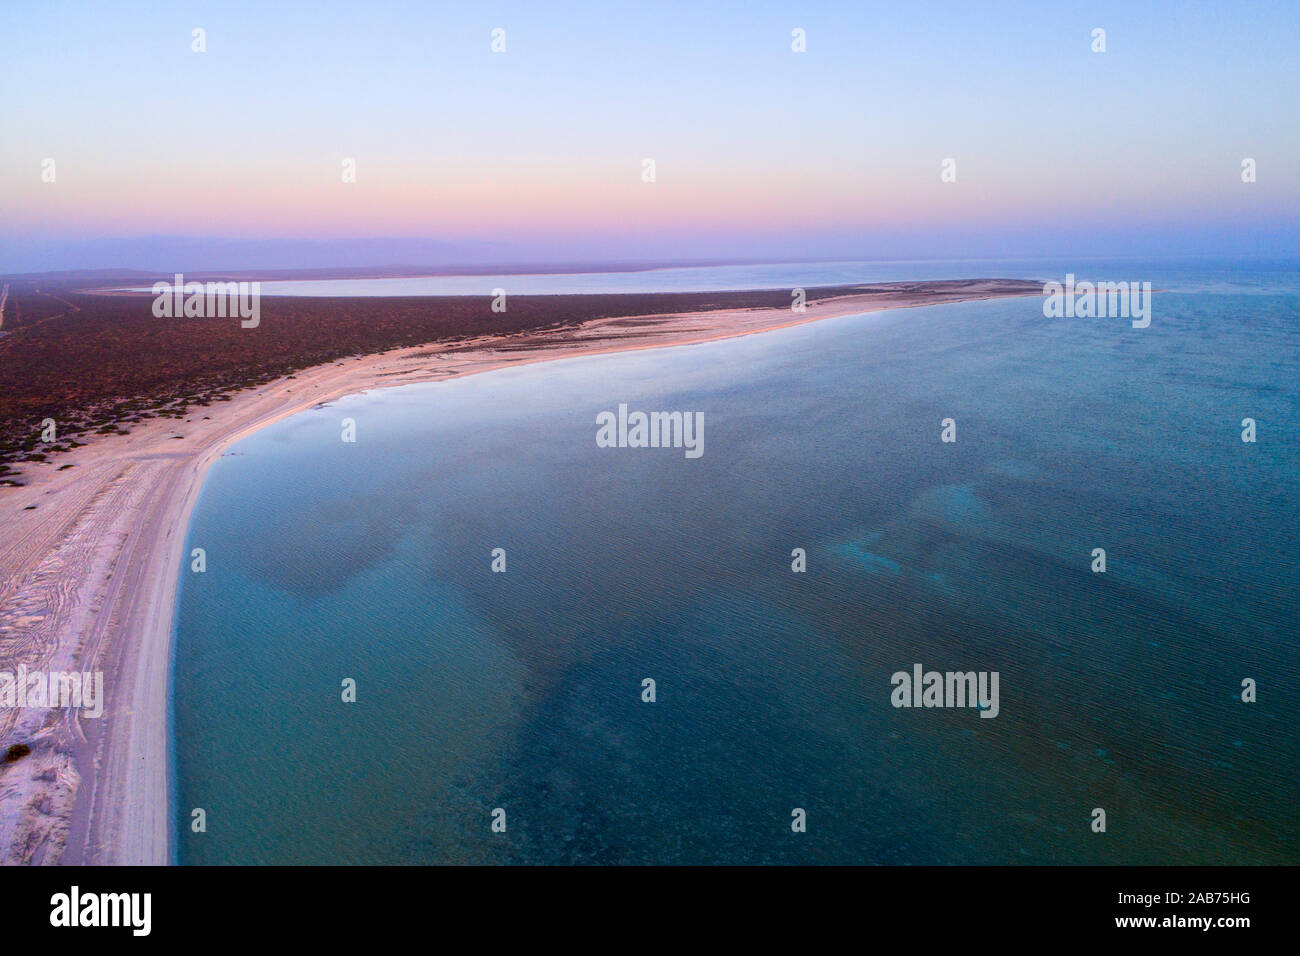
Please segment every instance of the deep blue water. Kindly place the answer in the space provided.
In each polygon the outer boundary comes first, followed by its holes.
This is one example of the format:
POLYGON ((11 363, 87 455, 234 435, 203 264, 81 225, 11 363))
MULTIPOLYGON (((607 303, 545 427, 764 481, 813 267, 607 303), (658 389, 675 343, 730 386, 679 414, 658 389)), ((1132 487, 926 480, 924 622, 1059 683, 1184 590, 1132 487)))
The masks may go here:
MULTIPOLYGON (((295 416, 239 442, 210 472, 189 531, 190 546, 207 549, 207 572, 182 571, 174 683, 179 851, 182 862, 1155 863, 1300 862, 1298 577, 1300 534, 1300 288, 1294 269, 1209 265, 1197 280, 1184 263, 1140 264, 1108 277, 1146 279, 1162 287, 1148 330, 1119 319, 1046 319, 1036 299, 973 303, 850 317, 706 345, 568 360, 356 396, 295 416), (927 669, 999 671, 1001 713, 891 707, 890 675, 920 661, 927 669), (597 448, 595 416, 623 401, 633 409, 702 411, 706 451, 597 448), (207 833, 189 831, 191 808, 206 809, 207 833), (808 572, 791 573, 791 549, 807 549, 808 572), (507 573, 491 573, 491 550, 507 549, 507 573), (957 420, 957 442, 940 442, 941 419, 957 420), (1239 700, 1245 677, 1258 681, 1258 703, 1239 700), (340 701, 342 679, 357 680, 357 703, 340 701), (1242 418, 1257 420, 1258 442, 1241 441, 1242 418), (342 418, 356 420, 357 443, 340 441, 342 418), (1090 831, 1094 807, 1107 810, 1107 833, 1090 831), (794 807, 807 810, 808 832, 791 832, 794 807), (1107 572, 1089 570, 1095 547, 1107 549, 1107 572), (506 810, 507 833, 491 832, 491 810, 506 810), (640 700, 645 677, 657 681, 657 702, 640 700)), ((1029 265, 997 274, 1055 277, 1086 269, 1029 265)))

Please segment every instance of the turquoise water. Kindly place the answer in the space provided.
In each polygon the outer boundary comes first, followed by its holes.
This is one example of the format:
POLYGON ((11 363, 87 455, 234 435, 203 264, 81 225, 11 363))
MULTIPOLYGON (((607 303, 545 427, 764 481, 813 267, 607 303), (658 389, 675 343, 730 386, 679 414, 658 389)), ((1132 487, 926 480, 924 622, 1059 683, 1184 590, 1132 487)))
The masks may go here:
MULTIPOLYGON (((241 441, 211 469, 189 531, 189 546, 206 548, 207 572, 182 571, 174 683, 180 861, 188 863, 1213 863, 1300 862, 1297 547, 1300 543, 1300 288, 1282 272, 1246 274, 1227 266, 1200 279, 1200 291, 1159 294, 1148 330, 1119 319, 1046 319, 1037 300, 971 303, 836 319, 726 342, 556 362, 351 397, 293 417, 241 441), (920 662, 928 669, 999 671, 1001 712, 892 708, 890 675, 920 662), (703 411, 706 450, 597 448, 595 416, 624 402, 634 409, 703 411), (1259 681, 1258 703, 1239 701, 1244 677, 1259 681), (791 549, 806 548, 808 572, 791 573, 791 549), (491 549, 507 549, 507 573, 491 573, 491 549), (1258 442, 1241 442, 1242 418, 1258 420, 1258 442), (193 807, 207 811, 207 833, 189 831, 193 807), (1107 833, 1091 833, 1092 808, 1107 810, 1107 833), (940 421, 957 420, 957 442, 940 442, 940 421), (341 419, 356 420, 357 443, 340 441, 341 419), (1107 549, 1107 573, 1089 570, 1095 547, 1107 549), (342 679, 356 679, 357 703, 340 701, 342 679), (794 807, 807 810, 807 833, 791 832, 794 807), (657 681, 657 702, 641 702, 642 679, 657 681), (506 810, 507 832, 491 832, 492 809, 506 810)), ((1133 275, 1172 287, 1182 266, 1154 265, 1133 275)))

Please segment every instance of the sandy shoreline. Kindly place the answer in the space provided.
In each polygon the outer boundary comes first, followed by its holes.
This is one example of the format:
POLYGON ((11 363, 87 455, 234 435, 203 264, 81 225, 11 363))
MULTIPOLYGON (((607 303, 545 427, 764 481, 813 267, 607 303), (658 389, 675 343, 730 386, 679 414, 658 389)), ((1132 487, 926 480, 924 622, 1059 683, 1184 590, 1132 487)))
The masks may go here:
POLYGON ((91 720, 78 711, 28 707, 0 710, 1 740, 26 742, 33 752, 13 764, 0 764, 0 845, 5 863, 161 864, 170 860, 169 673, 178 576, 189 520, 208 468, 231 444, 262 427, 320 403, 375 388, 432 381, 534 362, 637 349, 685 345, 779 329, 836 316, 970 300, 1041 294, 1041 287, 1003 279, 944 284, 902 283, 809 304, 804 314, 785 309, 730 310, 595 320, 555 331, 484 337, 444 347, 436 344, 401 349, 311 368, 190 411, 185 420, 155 418, 135 426, 129 435, 92 436, 85 445, 40 464, 23 465, 24 487, 0 489, 0 510, 7 530, 0 551, 0 667, 11 671, 21 662, 31 671, 104 671, 104 716, 91 720))

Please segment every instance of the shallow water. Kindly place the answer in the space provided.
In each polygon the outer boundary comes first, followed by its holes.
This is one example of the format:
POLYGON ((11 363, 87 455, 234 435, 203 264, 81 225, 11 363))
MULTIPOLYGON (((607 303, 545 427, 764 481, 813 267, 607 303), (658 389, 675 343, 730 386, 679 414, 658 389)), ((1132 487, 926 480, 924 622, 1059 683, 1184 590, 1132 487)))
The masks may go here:
MULTIPOLYGON (((289 418, 242 441, 210 471, 189 531, 190 547, 206 548, 207 572, 182 571, 174 687, 181 862, 1217 863, 1299 861, 1297 547, 1300 543, 1300 330, 1294 277, 1222 266, 1196 291, 1159 294, 1148 330, 1119 319, 1046 319, 1037 300, 980 302, 841 318, 727 342, 560 361, 351 397, 289 418), (633 409, 703 411, 706 451, 693 461, 679 449, 597 448, 595 416, 623 401, 633 409), (928 669, 999 671, 1000 713, 892 707, 890 675, 920 662, 928 669), (1259 703, 1240 702, 1242 678, 1259 681, 1259 703), (1258 420, 1257 443, 1240 441, 1242 417, 1258 420), (207 833, 189 831, 191 808, 206 809, 207 833), (806 548, 808 572, 791 573, 791 549, 806 548), (507 573, 491 573, 491 549, 507 549, 507 573), (1107 833, 1090 832, 1093 807, 1106 808, 1107 833), (356 679, 357 703, 340 702, 342 679, 356 679), (940 442, 940 421, 956 419, 957 442, 940 442), (356 444, 340 441, 342 418, 356 420, 356 444), (791 832, 794 807, 807 810, 808 832, 791 832), (1095 547, 1107 549, 1107 572, 1089 570, 1095 547), (507 833, 490 831, 492 809, 506 810, 507 833), (657 702, 641 702, 642 679, 657 681, 657 702)), ((1183 265, 1145 266, 1168 289, 1183 265)))

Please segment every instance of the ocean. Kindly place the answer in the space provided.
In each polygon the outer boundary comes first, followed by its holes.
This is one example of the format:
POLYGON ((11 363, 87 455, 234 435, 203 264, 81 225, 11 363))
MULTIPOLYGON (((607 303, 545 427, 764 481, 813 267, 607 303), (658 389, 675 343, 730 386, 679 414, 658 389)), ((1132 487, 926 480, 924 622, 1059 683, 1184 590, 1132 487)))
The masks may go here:
MULTIPOLYGON (((263 280, 258 284, 261 296, 349 297, 395 296, 492 296, 499 287, 511 295, 680 293, 824 286, 879 282, 981 278, 1058 279, 1071 272, 1083 279, 1161 281, 1165 287, 1189 291, 1216 291, 1252 294, 1293 292, 1298 263, 1287 260, 1220 260, 1184 257, 1156 261, 1131 258, 1091 259, 1016 258, 807 262, 678 267, 623 271, 539 274, 457 275, 296 280, 263 280)), ((139 286, 126 291, 149 292, 152 286, 139 286)))
POLYGON ((177 849, 181 863, 1179 864, 1300 862, 1300 704, 1300 569, 1300 273, 1295 263, 1178 261, 1081 264, 1006 260, 960 268, 936 263, 764 267, 748 281, 758 286, 990 275, 1063 280, 1066 273, 1154 283, 1152 325, 1135 330, 1127 319, 1045 317, 1037 298, 977 302, 850 316, 723 342, 565 360, 352 396, 293 416, 240 441, 208 472, 186 545, 206 551, 205 572, 181 568, 173 682, 177 849), (972 709, 894 707, 892 674, 923 669, 999 674, 997 717, 972 709), (597 415, 628 409, 701 413, 704 450, 597 446, 597 415), (1244 418, 1256 421, 1256 441, 1242 441, 1244 418), (1245 679, 1257 683, 1257 701, 1242 702, 1245 679))

